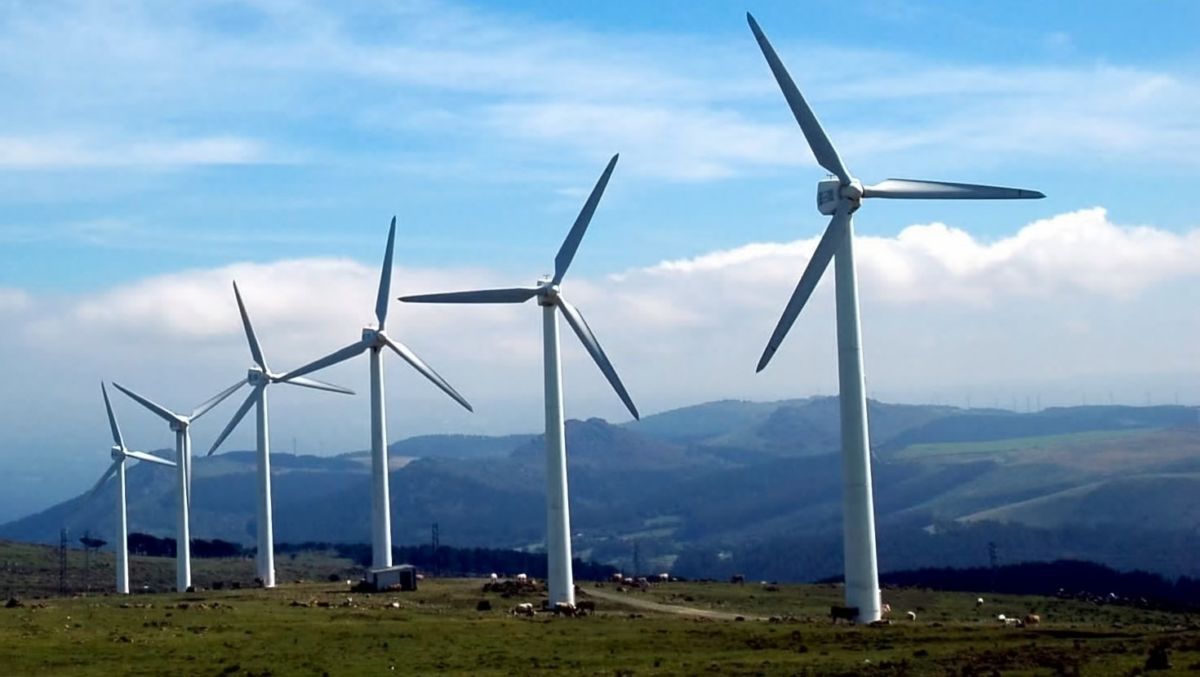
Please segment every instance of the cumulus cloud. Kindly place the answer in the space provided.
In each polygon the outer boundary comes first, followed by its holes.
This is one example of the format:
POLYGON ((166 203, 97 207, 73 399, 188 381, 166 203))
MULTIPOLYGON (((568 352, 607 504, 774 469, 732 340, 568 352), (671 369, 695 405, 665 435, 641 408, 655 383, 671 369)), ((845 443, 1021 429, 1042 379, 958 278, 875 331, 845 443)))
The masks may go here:
MULTIPOLYGON (((1014 234, 991 242, 981 241, 966 231, 938 223, 908 226, 895 237, 857 237, 856 250, 860 277, 886 302, 923 303, 933 300, 952 300, 985 303, 1007 296, 1052 296, 1070 292, 1081 292, 1126 299, 1156 283, 1179 276, 1200 276, 1200 230, 1181 234, 1149 227, 1126 227, 1111 222, 1102 207, 1063 214, 1031 223, 1014 234)), ((789 243, 758 243, 684 260, 665 261, 643 272, 660 277, 725 277, 730 283, 744 285, 797 277, 819 241, 819 236, 789 243)))
MULTIPOLYGON (((857 242, 864 326, 875 385, 884 391, 912 387, 928 391, 942 381, 962 383, 1039 378, 1047 368, 1069 375, 1096 376, 1117 370, 1111 356, 1130 350, 1121 363, 1125 371, 1170 372, 1194 357, 1197 320, 1175 318, 1166 330, 1143 331, 1134 322, 1153 327, 1200 279, 1200 230, 1180 234, 1149 227, 1113 224, 1098 207, 1037 221, 990 243, 945 224, 912 225, 893 237, 860 237, 857 242), (936 365, 913 362, 939 352, 936 365)), ((812 366, 833 363, 830 282, 823 282, 769 374, 755 378, 750 368, 817 242, 814 237, 787 243, 759 243, 597 278, 569 277, 563 291, 582 309, 634 393, 661 407, 711 398, 785 396, 833 390, 833 370, 812 366), (797 383, 796 365, 809 365, 797 383)), ((88 336, 94 368, 131 369, 161 383, 164 365, 181 364, 210 390, 226 380, 247 357, 230 285, 236 278, 273 366, 288 368, 358 339, 358 329, 372 322, 377 268, 346 259, 302 259, 263 264, 244 263, 159 276, 69 300, 63 313, 20 315, 8 334, 40 346, 66 334, 88 336)), ((499 407, 470 426, 507 428, 536 425, 540 356, 539 317, 533 306, 437 306, 394 304, 389 329, 462 385, 461 389, 499 407)), ((393 294, 510 285, 515 282, 489 270, 398 267, 393 294)), ((578 400, 602 414, 620 417, 619 405, 582 350, 568 344, 569 381, 578 400)), ((0 308, 24 309, 40 301, 17 289, 0 292, 0 308)), ((399 395, 419 411, 429 412, 424 385, 410 384, 399 395)), ((336 375, 361 386, 365 370, 346 367, 336 375)))

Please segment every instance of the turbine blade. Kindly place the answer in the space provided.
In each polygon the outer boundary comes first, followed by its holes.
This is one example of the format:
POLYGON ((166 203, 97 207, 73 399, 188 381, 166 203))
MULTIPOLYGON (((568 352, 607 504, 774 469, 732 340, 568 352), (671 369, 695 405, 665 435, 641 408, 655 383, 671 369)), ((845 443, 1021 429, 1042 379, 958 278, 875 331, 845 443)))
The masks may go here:
POLYGON ((756 371, 761 372, 766 366, 777 350, 812 293, 839 247, 850 219, 850 213, 840 210, 836 212, 818 244, 789 301, 757 365, 756 371))
POLYGON ((1031 190, 984 185, 907 179, 888 179, 881 182, 864 188, 864 197, 871 197, 897 199, 1040 199, 1045 197, 1043 193, 1031 190))
POLYGON ((473 412, 473 408, 462 395, 461 395, 419 357, 404 345, 384 336, 385 341, 387 345, 414 368, 432 382, 466 409, 473 412))
POLYGON ((126 456, 137 460, 157 464, 173 467, 175 467, 175 463, 166 459, 143 452, 135 451, 127 451, 126 456))
POLYGON ((198 406, 192 413, 189 420, 194 421, 209 411, 235 392, 242 386, 249 382, 245 379, 241 379, 229 387, 221 391, 198 406))
POLYGON ((236 299, 251 353, 256 364, 265 372, 269 371, 266 365, 263 354, 252 325, 236 282, 234 280, 233 285, 236 299))
POLYGON ((619 157, 618 153, 612 157, 599 179, 568 234, 555 258, 555 272, 553 278, 553 284, 560 283, 568 269, 607 185, 619 157))
POLYGON ((520 303, 528 300, 538 294, 540 289, 531 287, 509 288, 412 295, 400 297, 401 302, 430 303, 520 303))
POLYGON ((101 477, 86 495, 85 502, 91 500, 100 490, 103 486, 112 476, 116 474, 118 467, 122 461, 117 460, 113 462, 101 477))
POLYGON ((115 445, 123 449, 125 448, 120 430, 104 384, 102 381, 102 391, 113 440, 115 445))
POLYGON ((617 394, 635 419, 641 418, 628 393, 612 365, 586 321, 578 310, 561 296, 559 296, 557 305, 572 328, 617 394))
POLYGON ((361 353, 368 347, 368 343, 361 340, 287 373, 279 377, 276 381, 285 382, 297 377, 313 372, 349 359, 361 353))
POLYGON ((115 387, 132 399, 160 417, 169 422, 174 422, 178 421, 180 417, 158 404, 127 389, 115 382, 112 383, 115 387))
POLYGON ((747 12, 747 20, 765 58, 809 144, 818 163, 823 167, 838 177, 843 185, 849 184, 851 179, 849 173, 815 115, 805 100, 772 46, 754 18, 747 12))
POLYGON ((332 392, 351 395, 355 394, 355 391, 344 387, 310 378, 302 377, 295 377, 283 383, 292 385, 332 392))
POLYGON ((264 386, 259 384, 253 388, 247 397, 237 410, 227 425, 219 435, 208 451, 206 456, 211 456, 223 442, 233 431, 244 417, 249 410, 255 403, 258 395, 264 386))
POLYGON ((396 229, 396 217, 393 215, 390 227, 385 255, 382 268, 375 311, 378 322, 378 326, 380 330, 384 329, 390 297, 390 287, 392 275, 392 269, 395 229, 396 229))

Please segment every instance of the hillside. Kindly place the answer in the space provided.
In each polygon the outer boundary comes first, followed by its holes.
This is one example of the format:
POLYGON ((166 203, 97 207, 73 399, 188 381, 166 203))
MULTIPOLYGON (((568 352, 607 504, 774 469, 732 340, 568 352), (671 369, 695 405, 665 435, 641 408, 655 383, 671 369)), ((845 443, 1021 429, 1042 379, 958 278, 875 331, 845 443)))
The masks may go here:
MULTIPOLYGON (((1196 407, 1077 407, 1029 413, 870 402, 881 563, 894 569, 946 564, 980 565, 989 541, 1003 542, 1010 558, 1051 559, 1071 555, 1124 568, 1142 568, 1174 575, 1199 573, 1200 562, 1170 554, 1170 548, 1193 542, 1200 518, 1194 503, 1200 472, 1200 426, 1196 407), (1132 551, 1105 531, 1131 538, 1129 527, 1141 525, 1141 545, 1132 551)), ((771 403, 716 402, 650 416, 642 421, 615 427, 600 419, 567 422, 567 439, 576 551, 580 556, 629 568, 635 543, 645 566, 666 569, 679 565, 695 576, 739 567, 756 576, 807 581, 840 571, 841 488, 836 398, 812 398, 771 403)), ((460 546, 538 549, 543 535, 544 452, 540 435, 489 437, 449 435, 413 438, 393 444, 392 497, 396 543, 427 543, 431 523, 438 522, 443 542, 460 546)), ((333 457, 273 455, 276 534, 279 541, 363 542, 369 539, 368 459, 361 453, 333 457)), ((246 451, 195 459, 193 536, 251 543, 254 535, 254 457, 246 451)), ((76 498, 0 527, 0 538, 54 543, 62 527, 109 537, 115 517, 111 487, 85 506, 76 498)), ((132 529, 163 535, 173 534, 174 475, 136 464, 129 469, 129 516, 132 529)))

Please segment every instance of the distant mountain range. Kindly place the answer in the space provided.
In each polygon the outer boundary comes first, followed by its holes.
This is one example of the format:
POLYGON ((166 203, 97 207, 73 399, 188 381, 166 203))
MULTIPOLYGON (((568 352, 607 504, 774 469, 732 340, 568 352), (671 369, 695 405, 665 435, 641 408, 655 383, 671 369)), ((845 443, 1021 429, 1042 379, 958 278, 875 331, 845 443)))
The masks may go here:
MULTIPOLYGON (((1054 408, 1034 413, 869 402, 881 566, 893 570, 930 566, 988 565, 990 543, 1001 563, 1074 557, 1125 569, 1142 568, 1173 576, 1200 574, 1200 448, 1200 408, 1179 406, 1054 408)), ((577 556, 630 569, 636 543, 644 570, 673 570, 688 576, 716 576, 735 571, 759 578, 812 580, 841 572, 841 507, 839 433, 836 397, 772 402, 720 401, 674 410, 617 427, 599 419, 567 422, 573 524, 577 556)), ((398 544, 427 543, 431 524, 437 522, 443 544, 539 549, 544 531, 543 441, 540 435, 481 436, 428 435, 391 444, 394 529, 398 544)), ((368 456, 359 453, 330 457, 273 454, 276 536, 278 541, 366 542, 369 538, 368 456)), ((193 536, 252 543, 254 531, 254 455, 250 452, 234 452, 194 460, 193 536)), ((78 497, 0 527, 0 538, 55 543, 61 527, 111 538, 115 499, 109 486, 85 506, 78 497)), ((138 464, 128 472, 131 528, 164 536, 173 534, 174 474, 138 464)))

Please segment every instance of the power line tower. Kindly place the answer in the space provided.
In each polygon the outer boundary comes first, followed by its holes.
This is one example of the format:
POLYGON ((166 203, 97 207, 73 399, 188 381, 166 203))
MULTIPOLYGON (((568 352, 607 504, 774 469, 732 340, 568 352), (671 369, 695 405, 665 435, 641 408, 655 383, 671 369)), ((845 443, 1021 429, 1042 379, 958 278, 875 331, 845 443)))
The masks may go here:
POLYGON ((438 552, 440 545, 440 531, 438 522, 434 522, 431 526, 431 563, 436 576, 440 571, 438 552))
POLYGON ((59 595, 67 595, 67 531, 66 527, 62 527, 59 531, 59 595))
POLYGON ((997 547, 995 541, 989 541, 987 546, 990 570, 991 586, 991 591, 996 592, 997 564, 997 547))

